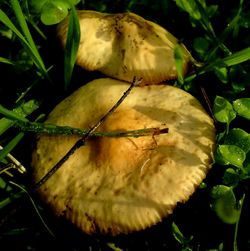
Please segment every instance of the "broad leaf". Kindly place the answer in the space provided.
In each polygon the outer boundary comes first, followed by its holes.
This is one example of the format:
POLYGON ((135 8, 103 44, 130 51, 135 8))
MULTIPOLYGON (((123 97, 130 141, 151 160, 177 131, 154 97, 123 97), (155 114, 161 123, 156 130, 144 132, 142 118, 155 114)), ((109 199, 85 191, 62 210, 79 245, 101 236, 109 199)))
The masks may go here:
POLYGON ((231 186, 237 185, 240 180, 239 174, 237 173, 235 169, 231 168, 227 168, 225 172, 223 178, 223 183, 227 185, 233 185, 231 186))
POLYGON ((238 99, 233 102, 233 106, 238 115, 242 116, 243 117, 250 120, 250 98, 240 98, 242 99, 238 99))
POLYGON ((62 21, 68 14, 68 10, 70 9, 70 5, 65 1, 56 0, 52 2, 48 2, 43 6, 41 16, 41 20, 44 24, 49 25, 57 24, 58 23, 62 21))
POLYGON ((222 83, 227 83, 228 81, 228 72, 227 68, 223 67, 217 68, 216 66, 215 71, 215 73, 216 75, 222 83))
POLYGON ((233 129, 229 131, 228 135, 226 135, 224 142, 224 144, 229 145, 235 145, 239 147, 243 150, 245 151, 245 153, 249 152, 250 148, 250 134, 243 130, 244 129, 237 128, 233 128, 233 129))
POLYGON ((238 220, 240 215, 240 211, 237 207, 236 199, 233 191, 231 187, 226 186, 222 185, 218 185, 213 188, 211 193, 212 197, 214 200, 212 205, 214 210, 219 218, 225 223, 230 224, 235 224, 238 220))
POLYGON ((209 48, 210 44, 209 45, 209 40, 205 38, 201 37, 196 37, 198 38, 195 38, 193 43, 193 47, 198 54, 202 56, 206 54, 209 48))
POLYGON ((232 120, 236 117, 236 114, 231 103, 224 98, 219 96, 216 96, 214 103, 213 110, 216 120, 222 123, 226 123, 229 125, 232 120))
POLYGON ((243 163, 246 157, 246 153, 239 147, 235 145, 219 145, 218 148, 218 153, 222 158, 225 162, 226 164, 230 164, 235 166, 241 168, 243 167, 243 163))

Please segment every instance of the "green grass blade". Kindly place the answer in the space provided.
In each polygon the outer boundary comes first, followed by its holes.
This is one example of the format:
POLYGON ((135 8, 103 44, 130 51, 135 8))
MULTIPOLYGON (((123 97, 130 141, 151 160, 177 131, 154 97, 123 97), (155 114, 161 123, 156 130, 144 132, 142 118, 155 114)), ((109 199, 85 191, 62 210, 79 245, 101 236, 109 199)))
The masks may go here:
POLYGON ((8 59, 6 58, 0 57, 0 63, 3 63, 13 65, 14 63, 8 59))
POLYGON ((47 75, 47 72, 45 66, 41 57, 39 53, 31 35, 27 24, 24 16, 20 5, 18 0, 11 0, 11 4, 14 11, 19 24, 24 35, 26 37, 27 41, 32 49, 33 53, 36 58, 36 60, 39 64, 40 69, 43 74, 47 75))
POLYGON ((229 56, 223 59, 222 58, 223 64, 224 62, 227 66, 231 66, 242 63, 246 61, 250 60, 250 47, 249 47, 247 48, 246 48, 240 51, 236 52, 229 56))
POLYGON ((4 115, 6 117, 12 120, 20 120, 24 122, 29 121, 26 119, 22 116, 21 116, 17 113, 13 111, 11 111, 7 109, 1 105, 0 106, 0 113, 4 115))
POLYGON ((0 161, 2 161, 7 155, 7 154, 11 152, 21 140, 23 138, 24 134, 23 132, 20 132, 0 151, 0 161))
POLYGON ((11 30, 12 30, 19 39, 20 41, 27 50, 31 56, 34 62, 37 67, 46 78, 48 78, 47 70, 46 69, 44 65, 42 59, 41 61, 40 56, 36 48, 37 47, 32 47, 26 39, 16 27, 5 13, 0 9, 0 22, 1 22, 11 30))
POLYGON ((250 60, 250 47, 248 47, 240 51, 234 53, 229 56, 225 57, 226 58, 219 59, 204 67, 198 74, 199 75, 209 71, 214 70, 215 67, 227 67, 235 65, 240 64, 249 60, 250 60))
POLYGON ((2 134, 10 128, 14 123, 15 122, 5 118, 3 118, 1 119, 0 120, 0 135, 2 134))
MULTIPOLYGON (((31 100, 27 102, 22 104, 16 108, 15 109, 11 112, 16 114, 16 116, 22 117, 22 119, 33 112, 33 111, 37 109, 38 107, 37 102, 36 104, 35 100, 31 100)), ((0 135, 2 134, 14 124, 15 122, 9 119, 5 118, 1 118, 0 121, 0 135)), ((1 110, 3 111, 1 112, 6 112, 6 109, 9 113, 10 111, 5 108, 1 110)))
POLYGON ((5 13, 0 9, 0 21, 16 34, 21 41, 22 42, 27 45, 28 45, 28 44, 24 37, 15 26, 5 13))
POLYGON ((227 55, 230 54, 230 50, 218 39, 213 28, 213 26, 208 16, 204 6, 203 5, 200 1, 194 0, 175 0, 176 4, 182 9, 187 12, 190 16, 191 17, 196 20, 199 24, 206 32, 209 37, 214 41, 216 45, 224 51, 227 55))
POLYGON ((19 191, 21 192, 17 192, 16 194, 13 194, 9 197, 8 197, 5 199, 1 201, 0 202, 0 210, 3 209, 10 204, 16 199, 17 199, 21 198, 24 194, 24 192, 23 191, 19 191))
POLYGON ((189 81, 193 79, 197 76, 211 71, 215 69, 215 67, 227 67, 235 65, 240 64, 249 60, 250 60, 250 47, 248 47, 232 54, 231 55, 221 59, 216 60, 213 62, 207 65, 203 66, 195 73, 190 75, 185 78, 185 81, 189 81))
MULTIPOLYGON (((15 14, 18 22, 23 33, 27 41, 33 49, 34 51, 37 50, 36 46, 31 35, 28 27, 24 16, 20 5, 18 0, 12 0, 10 1, 15 14)), ((37 53, 37 59, 38 57, 40 61, 41 59, 41 58, 38 52, 37 53)))
MULTIPOLYGON (((240 0, 239 7, 235 17, 228 25, 229 30, 232 30, 233 32, 233 37, 234 37, 238 36, 240 25, 239 25, 243 10, 243 6, 244 0, 240 0)), ((225 32, 227 31, 227 27, 225 30, 226 30, 225 32)))
POLYGON ((40 220, 44 226, 50 234, 51 236, 55 237, 54 233, 52 231, 48 226, 44 220, 41 214, 40 213, 38 208, 35 202, 30 194, 25 188, 14 182, 10 181, 11 184, 17 186, 20 190, 21 188, 21 192, 19 193, 26 193, 28 196, 31 202, 33 207, 34 207, 35 211, 37 214, 40 220))
POLYGON ((75 7, 73 5, 72 7, 69 18, 69 23, 66 42, 64 60, 64 74, 65 90, 68 87, 71 80, 73 70, 75 63, 80 40, 80 27, 78 18, 75 7))
POLYGON ((182 46, 179 44, 177 44, 174 49, 174 54, 176 70, 177 70, 178 80, 182 85, 184 81, 183 77, 184 67, 184 52, 182 46))

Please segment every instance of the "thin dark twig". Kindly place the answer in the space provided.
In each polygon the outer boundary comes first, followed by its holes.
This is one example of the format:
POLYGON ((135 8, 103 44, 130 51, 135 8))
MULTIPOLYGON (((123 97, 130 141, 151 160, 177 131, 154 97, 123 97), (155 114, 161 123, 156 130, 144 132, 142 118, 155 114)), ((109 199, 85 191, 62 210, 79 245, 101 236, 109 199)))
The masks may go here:
POLYGON ((86 141, 90 136, 107 118, 109 116, 114 112, 129 94, 134 86, 138 85, 141 83, 141 79, 134 78, 133 81, 129 87, 123 94, 119 100, 116 103, 93 127, 92 126, 89 130, 83 137, 79 139, 65 155, 51 168, 49 172, 38 181, 35 185, 34 190, 36 190, 46 182, 63 164, 69 159, 71 155, 73 155, 76 150, 84 145, 86 141))
POLYGON ((204 87, 205 86, 200 85, 200 89, 202 93, 204 99, 208 108, 210 114, 215 122, 216 122, 216 120, 213 114, 212 105, 210 100, 204 87))

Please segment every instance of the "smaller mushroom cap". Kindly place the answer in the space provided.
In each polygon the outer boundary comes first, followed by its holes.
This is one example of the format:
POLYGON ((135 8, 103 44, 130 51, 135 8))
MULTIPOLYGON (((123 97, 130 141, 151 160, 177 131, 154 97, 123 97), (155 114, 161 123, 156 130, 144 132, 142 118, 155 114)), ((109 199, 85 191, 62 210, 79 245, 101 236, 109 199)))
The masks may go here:
MULTIPOLYGON (((168 85, 149 85, 151 86, 135 87, 114 113, 99 127, 99 131, 110 131, 133 130, 145 128, 169 128, 169 133, 154 136, 110 138, 106 137, 90 138, 87 143, 73 154, 50 179, 45 182, 38 190, 43 200, 50 205, 56 215, 65 217, 88 234, 99 233, 116 235, 144 229, 158 222, 171 213, 178 202, 185 202, 205 177, 211 165, 215 138, 215 132, 213 122, 197 100, 185 91, 168 85)), ((92 81, 79 89, 55 107, 49 116, 47 122, 67 126, 82 128, 89 128, 99 121, 119 99, 128 87, 126 83, 112 79, 106 78, 92 81)), ((34 182, 38 182, 66 153, 74 144, 79 136, 61 136, 41 135, 38 139, 36 148, 33 153, 32 161, 34 182)))
MULTIPOLYGON (((179 41, 166 30, 157 24, 147 20, 133 13, 111 14, 83 10, 78 12, 81 34, 79 50, 77 56, 77 64, 90 71, 97 70, 110 77, 126 81, 131 82, 135 76, 142 78, 145 84, 155 84, 167 80, 177 78, 177 73, 175 63, 174 51, 179 41)), ((65 45, 68 22, 68 18, 58 26, 58 35, 64 45, 65 45)), ((188 63, 190 59, 190 55, 184 45, 180 45, 183 55, 183 75, 187 70, 188 63)))

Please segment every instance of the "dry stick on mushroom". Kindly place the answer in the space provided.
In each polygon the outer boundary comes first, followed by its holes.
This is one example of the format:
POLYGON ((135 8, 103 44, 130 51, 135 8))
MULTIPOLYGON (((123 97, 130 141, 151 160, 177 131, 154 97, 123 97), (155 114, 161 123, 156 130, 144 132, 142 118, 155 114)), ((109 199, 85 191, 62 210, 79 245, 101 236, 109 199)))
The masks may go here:
MULTIPOLYGON (((76 150, 84 145, 86 141, 91 135, 107 118, 109 116, 114 112, 129 94, 134 86, 138 86, 141 82, 141 79, 134 78, 133 82, 131 84, 127 90, 126 90, 118 101, 95 125, 89 129, 85 135, 79 139, 67 153, 55 164, 50 170, 41 180, 36 183, 34 189, 36 190, 46 182, 62 165, 76 150)), ((154 131, 154 135, 162 133, 167 133, 168 129, 159 130, 160 131, 154 131)))

